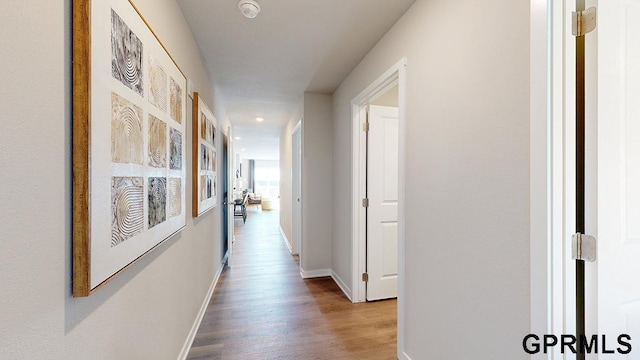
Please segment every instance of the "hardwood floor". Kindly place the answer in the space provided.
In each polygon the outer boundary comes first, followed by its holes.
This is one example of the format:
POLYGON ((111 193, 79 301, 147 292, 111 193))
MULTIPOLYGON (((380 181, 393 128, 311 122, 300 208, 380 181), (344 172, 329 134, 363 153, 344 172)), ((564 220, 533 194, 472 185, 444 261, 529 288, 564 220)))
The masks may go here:
POLYGON ((221 276, 187 359, 220 359, 224 360, 277 359, 287 360, 314 359, 359 359, 383 360, 396 359, 396 300, 356 304, 350 302, 330 277, 304 280, 300 276, 297 259, 289 254, 279 231, 277 211, 260 211, 255 207, 249 207, 246 225, 237 217, 235 229, 236 239, 231 268, 226 268, 221 276))

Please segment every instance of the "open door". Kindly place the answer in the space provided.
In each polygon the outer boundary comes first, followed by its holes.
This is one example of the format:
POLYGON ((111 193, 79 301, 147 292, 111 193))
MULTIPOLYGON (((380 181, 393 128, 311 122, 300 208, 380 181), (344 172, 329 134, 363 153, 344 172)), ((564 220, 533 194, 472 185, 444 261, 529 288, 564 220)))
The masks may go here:
POLYGON ((398 291, 398 165, 399 154, 398 119, 398 107, 393 107, 370 105, 368 112, 368 120, 369 126, 367 146, 367 197, 368 201, 367 214, 367 273, 368 277, 366 295, 368 301, 385 299, 397 297, 398 291))
MULTIPOLYGON (((640 37, 640 0, 609 0, 597 2, 598 21, 597 32, 585 36, 594 36, 597 43, 597 127, 597 216, 597 239, 598 243, 597 266, 597 301, 597 329, 599 334, 606 334, 616 351, 618 346, 617 337, 623 334, 632 335, 636 341, 640 336, 640 50, 639 41, 640 37)), ((628 359, 640 359, 640 352, 635 351, 630 353, 628 359)), ((596 75, 587 73, 587 77, 596 75)))

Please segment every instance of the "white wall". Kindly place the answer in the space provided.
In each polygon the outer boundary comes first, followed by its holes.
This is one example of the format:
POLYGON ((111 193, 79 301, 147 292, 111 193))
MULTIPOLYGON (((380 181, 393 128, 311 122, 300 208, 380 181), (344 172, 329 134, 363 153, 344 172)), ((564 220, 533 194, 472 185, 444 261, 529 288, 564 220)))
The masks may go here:
POLYGON ((255 160, 255 166, 258 167, 279 167, 279 160, 255 160))
POLYGON ((240 192, 244 191, 244 190, 249 188, 251 186, 249 183, 249 159, 242 157, 241 158, 241 163, 242 167, 241 176, 241 187, 240 192))
POLYGON ((332 159, 333 154, 332 127, 332 95, 310 93, 304 93, 304 114, 302 124, 302 246, 301 267, 305 272, 331 269, 332 223, 333 202, 331 196, 333 189, 332 180, 333 176, 332 159))
MULTIPOLYGON (((0 186, 4 191, 0 205, 1 232, 0 251, 0 289, 0 359, 176 359, 185 341, 221 261, 220 206, 195 222, 188 216, 186 228, 178 235, 168 240, 88 298, 71 298, 71 54, 71 1, 32 0, 25 2, 3 2, 0 17, 0 69, 4 85, 0 89, 0 134, 4 135, 0 145, 2 172, 0 186)), ((194 40, 175 0, 137 0, 136 3, 199 92, 213 108, 224 130, 225 118, 194 40)), ((187 209, 191 208, 191 181, 187 180, 187 209)), ((187 146, 187 166, 191 166, 191 147, 187 146)), ((185 142, 191 143, 189 130, 185 142)))
POLYGON ((405 309, 405 351, 413 359, 433 358, 452 359, 527 359, 521 347, 522 338, 530 329, 529 273, 529 2, 505 0, 472 1, 418 0, 343 82, 333 96, 334 114, 334 204, 345 204, 333 208, 333 270, 344 280, 351 280, 351 211, 347 200, 351 198, 351 122, 350 100, 405 55, 408 59, 406 97, 406 198, 404 202, 406 218, 405 272, 406 294, 400 301, 405 309))
POLYGON ((234 196, 238 197, 241 193, 244 188, 243 179, 242 177, 235 177, 240 171, 241 165, 243 160, 241 154, 237 151, 239 146, 236 142, 234 145, 234 167, 235 165, 234 174, 234 196))

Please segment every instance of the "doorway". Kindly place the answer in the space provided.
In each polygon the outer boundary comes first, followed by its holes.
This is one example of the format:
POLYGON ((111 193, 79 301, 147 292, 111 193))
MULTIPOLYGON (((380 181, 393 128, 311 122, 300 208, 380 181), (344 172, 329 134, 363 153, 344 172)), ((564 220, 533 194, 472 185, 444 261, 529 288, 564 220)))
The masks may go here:
POLYGON ((302 138, 301 134, 302 126, 302 120, 299 120, 292 133, 292 217, 292 230, 293 232, 292 247, 291 251, 293 255, 301 255, 302 233, 302 156, 302 138))
MULTIPOLYGON (((398 349, 404 349, 404 336, 403 332, 404 318, 404 273, 404 181, 405 177, 404 150, 406 68, 406 57, 395 64, 352 100, 352 206, 352 284, 351 301, 355 303, 367 301, 367 277, 372 278, 368 273, 367 262, 367 201, 371 204, 367 191, 367 137, 366 126, 368 109, 377 100, 382 102, 391 89, 396 89, 394 97, 397 97, 397 141, 395 169, 397 185, 397 230, 393 231, 397 237, 395 264, 397 268, 397 285, 398 349)), ((386 228, 391 231, 391 227, 386 228)))
POLYGON ((230 235, 229 226, 229 207, 228 205, 230 197, 229 190, 229 159, 228 138, 226 134, 222 134, 222 192, 223 196, 222 217, 223 230, 222 243, 224 262, 228 261, 229 253, 229 239, 230 235))
POLYGON ((389 298, 400 297, 402 289, 401 269, 403 264, 402 217, 403 182, 404 177, 403 150, 404 108, 404 78, 406 63, 404 58, 363 91, 352 101, 353 115, 353 224, 353 284, 352 302, 359 302, 389 298))
MULTIPOLYGON (((594 236, 597 241, 596 262, 584 262, 584 301, 585 333, 588 339, 594 334, 607 337, 607 346, 617 348, 616 339, 620 334, 640 334, 640 282, 635 275, 640 274, 640 265, 636 259, 640 251, 640 145, 640 70, 636 64, 640 54, 635 41, 640 33, 640 28, 633 19, 633 14, 640 14, 640 1, 584 1, 568 0, 554 5, 551 9, 551 63, 550 130, 547 136, 551 145, 548 159, 550 198, 550 242, 547 312, 552 320, 554 334, 577 334, 576 260, 572 259, 571 237, 576 233, 577 213, 576 198, 584 197, 579 202, 584 204, 584 234, 594 236), (581 177, 576 170, 576 62, 576 38, 572 33, 572 12, 576 11, 577 5, 597 8, 597 27, 584 36, 585 57, 584 72, 585 91, 584 184, 584 196, 576 190, 576 179, 581 177)), ((562 355, 558 347, 552 357, 560 359, 562 355)))
POLYGON ((234 239, 234 220, 233 211, 235 196, 236 169, 238 168, 237 162, 234 150, 233 135, 233 131, 230 124, 227 129, 227 137, 224 137, 223 154, 224 163, 223 166, 223 173, 225 188, 223 189, 224 195, 223 207, 224 205, 223 216, 224 227, 223 241, 226 241, 225 254, 227 266, 231 267, 232 263, 232 258, 234 239))
POLYGON ((366 261, 366 300, 371 301, 397 298, 398 266, 398 188, 398 151, 399 147, 398 128, 397 85, 380 96, 389 97, 396 101, 387 102, 392 106, 375 105, 379 101, 375 98, 367 108, 367 137, 366 156, 367 160, 366 171, 366 261))

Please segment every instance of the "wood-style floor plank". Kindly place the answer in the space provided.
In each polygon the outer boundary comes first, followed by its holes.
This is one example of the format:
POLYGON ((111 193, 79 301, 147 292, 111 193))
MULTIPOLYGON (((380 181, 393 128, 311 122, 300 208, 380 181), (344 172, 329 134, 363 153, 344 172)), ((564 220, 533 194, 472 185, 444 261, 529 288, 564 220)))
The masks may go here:
POLYGON ((323 360, 327 359, 354 360, 385 360, 396 359, 396 301, 392 300, 358 304, 352 304, 330 277, 304 280, 300 276, 297 257, 290 255, 280 234, 277 211, 261 211, 256 207, 249 207, 246 225, 238 218, 235 224, 236 239, 231 268, 225 267, 188 356, 190 360, 208 359, 231 360, 271 359, 286 360, 323 360))

